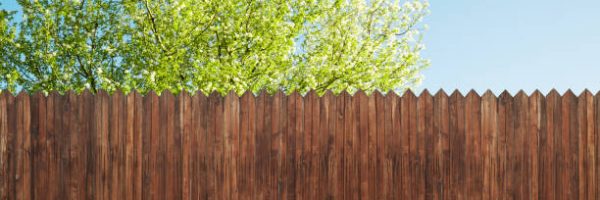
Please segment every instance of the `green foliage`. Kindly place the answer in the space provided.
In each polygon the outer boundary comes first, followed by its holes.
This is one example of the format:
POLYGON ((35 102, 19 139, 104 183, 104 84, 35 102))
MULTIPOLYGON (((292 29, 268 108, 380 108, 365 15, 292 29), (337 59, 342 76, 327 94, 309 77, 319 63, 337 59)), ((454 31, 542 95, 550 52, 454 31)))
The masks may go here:
POLYGON ((0 89, 5 88, 14 91, 16 87, 17 82, 19 75, 15 68, 12 64, 15 59, 15 53, 13 53, 15 33, 14 27, 9 24, 15 12, 11 12, 0 10, 0 89))
POLYGON ((128 91, 135 89, 141 92, 169 90, 173 92, 184 90, 208 93, 214 90, 224 93, 231 90, 241 93, 247 90, 256 92, 262 89, 305 92, 313 88, 320 93, 326 90, 340 91, 373 90, 401 90, 414 86, 420 79, 418 72, 429 63, 418 54, 423 48, 419 23, 428 11, 428 3, 417 0, 403 1, 393 0, 154 0, 18 0, 24 11, 21 21, 13 23, 12 13, 2 11, 0 24, 1 64, 0 87, 13 91, 20 87, 29 91, 73 90, 78 91, 89 89, 93 92, 99 89, 128 91))

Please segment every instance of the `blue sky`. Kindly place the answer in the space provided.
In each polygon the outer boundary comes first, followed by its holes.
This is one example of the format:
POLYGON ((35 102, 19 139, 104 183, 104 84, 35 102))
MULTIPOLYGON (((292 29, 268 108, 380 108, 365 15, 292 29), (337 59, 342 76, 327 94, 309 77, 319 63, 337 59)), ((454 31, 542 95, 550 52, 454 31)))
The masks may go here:
POLYGON ((594 92, 600 90, 600 21, 600 0, 459 0, 455 1, 441 0, 430 0, 431 14, 425 20, 431 29, 425 34, 424 41, 427 47, 423 55, 432 61, 430 68, 424 71, 425 78, 419 89, 426 88, 433 92, 441 88, 448 90, 459 89, 464 92, 473 88, 480 93, 490 88, 496 94, 507 88, 512 94, 521 89, 528 93, 538 88, 544 93, 554 88, 562 92, 569 88, 578 93, 587 88, 594 92))
MULTIPOLYGON (((425 78, 417 90, 428 89, 432 92, 442 88, 448 91, 459 89, 464 92, 473 89, 481 93, 488 89, 498 94, 505 89, 515 94, 520 88, 529 93, 538 88, 545 93, 554 88, 562 92, 570 88, 577 93, 587 88, 594 92, 600 90, 600 23, 599 0, 458 0, 454 1, 444 0, 430 0, 431 14, 424 21, 431 28, 425 33, 424 41, 427 47, 422 56, 431 59, 432 65, 423 72, 425 78)), ((18 8, 14 0, 2 0, 2 8, 13 9, 18 8)))

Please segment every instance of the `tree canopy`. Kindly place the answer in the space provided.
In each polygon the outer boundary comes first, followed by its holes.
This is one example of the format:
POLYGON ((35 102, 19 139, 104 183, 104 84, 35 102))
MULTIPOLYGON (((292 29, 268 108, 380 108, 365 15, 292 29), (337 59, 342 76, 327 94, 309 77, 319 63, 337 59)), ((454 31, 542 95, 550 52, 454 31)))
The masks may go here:
POLYGON ((21 19, 14 20, 15 12, 0 11, 0 89, 50 92, 54 90, 60 91, 89 89, 94 92, 100 89, 108 91, 120 90, 127 92, 134 89, 140 92, 169 90, 176 93, 182 90, 225 93, 231 90, 241 93, 248 90, 255 92, 265 89, 269 91, 282 90, 286 92, 315 90, 319 93, 329 89, 335 92, 363 90, 402 90, 414 86, 420 79, 419 71, 429 63, 421 55, 423 26, 420 21, 428 12, 428 2, 419 0, 49 0, 17 0, 22 9, 21 19))

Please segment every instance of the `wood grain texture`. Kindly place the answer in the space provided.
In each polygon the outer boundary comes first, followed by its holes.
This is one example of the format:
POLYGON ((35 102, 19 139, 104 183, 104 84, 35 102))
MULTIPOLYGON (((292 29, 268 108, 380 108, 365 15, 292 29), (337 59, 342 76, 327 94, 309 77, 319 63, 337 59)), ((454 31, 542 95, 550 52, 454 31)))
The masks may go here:
POLYGON ((80 94, 74 92, 42 94, 0 94, 0 199, 597 199, 599 195, 600 93, 594 95, 588 89, 577 95, 570 91, 560 94, 554 89, 545 95, 538 91, 528 94, 522 91, 513 95, 505 91, 497 96, 488 90, 482 95, 472 91, 465 95, 457 91, 449 95, 442 90, 433 94, 426 90, 417 95, 410 91, 401 94, 358 91, 354 94, 325 92, 322 96, 311 90, 306 94, 278 92, 274 94, 247 92, 240 96, 232 92, 224 96, 215 92, 209 95, 165 92, 144 94, 100 91, 96 95, 87 90, 80 94))

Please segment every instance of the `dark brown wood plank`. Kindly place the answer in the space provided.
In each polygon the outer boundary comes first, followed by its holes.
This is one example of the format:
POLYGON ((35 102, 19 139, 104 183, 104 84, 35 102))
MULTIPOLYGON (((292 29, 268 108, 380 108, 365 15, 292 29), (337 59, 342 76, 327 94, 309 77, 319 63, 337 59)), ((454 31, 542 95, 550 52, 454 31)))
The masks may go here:
POLYGON ((250 110, 253 105, 254 104, 250 104, 251 99, 254 98, 253 94, 249 91, 245 92, 240 99, 239 112, 240 127, 239 142, 240 157, 239 158, 239 167, 238 171, 239 177, 238 179, 239 183, 239 197, 251 197, 251 180, 250 178, 252 173, 251 168, 252 164, 249 159, 254 149, 250 149, 250 142, 251 138, 249 137, 250 133, 249 127, 251 122, 249 117, 254 113, 250 113, 250 110))
MULTIPOLYGON (((45 196, 48 185, 47 176, 48 172, 47 170, 48 164, 46 142, 47 138, 46 127, 47 122, 46 119, 46 97, 41 93, 36 93, 31 97, 32 127, 32 142, 32 184, 33 189, 32 194, 32 199, 39 197, 45 196)), ((2 128, 2 113, 4 108, 0 105, 0 130, 2 128)), ((4 165, 4 162, 0 160, 0 165, 4 165)), ((2 96, 0 96, 0 104, 2 103, 2 96)), ((0 138, 2 137, 0 132, 0 138)), ((0 141, 3 142, 1 138, 0 141)))
POLYGON ((17 116, 16 123, 16 130, 14 151, 15 155, 13 162, 15 163, 15 173, 10 175, 15 177, 15 185, 16 199, 31 199, 31 156, 30 158, 31 146, 30 128, 31 122, 30 101, 29 94, 22 92, 16 97, 17 116))
POLYGON ((481 132, 482 136, 481 151, 482 149, 484 175, 483 180, 483 199, 494 199, 499 198, 499 184, 497 176, 496 178, 497 170, 497 166, 498 154, 497 150, 498 140, 497 99, 491 91, 487 91, 482 97, 481 102, 481 132))
POLYGON ((112 199, 116 198, 116 194, 118 191, 118 183, 116 171, 115 153, 116 135, 118 123, 118 117, 117 119, 118 110, 115 105, 116 100, 116 96, 106 93, 107 97, 106 101, 106 105, 107 109, 104 123, 102 140, 103 140, 103 174, 101 178, 106 182, 102 183, 104 187, 103 189, 104 195, 102 196, 106 199, 112 199))
POLYGON ((82 120, 83 122, 83 129, 81 133, 85 136, 82 140, 84 144, 83 148, 85 149, 83 155, 83 159, 85 159, 85 164, 83 167, 85 168, 84 183, 85 181, 84 189, 85 197, 83 198, 89 199, 93 199, 96 195, 94 191, 95 187, 95 180, 94 180, 97 169, 96 162, 97 158, 97 152, 95 151, 97 148, 95 129, 95 97, 90 91, 86 89, 81 93, 82 97, 81 101, 83 105, 82 106, 81 112, 83 112, 82 120))
POLYGON ((223 109, 223 124, 222 128, 223 140, 223 185, 221 185, 223 192, 222 199, 232 199, 233 184, 234 170, 232 170, 232 145, 233 134, 231 117, 233 108, 232 101, 232 98, 236 95, 231 92, 224 96, 223 109))
POLYGON ((463 199, 468 197, 465 196, 466 172, 466 162, 465 153, 466 149, 465 144, 466 139, 465 132, 465 103, 464 96, 457 90, 452 93, 452 94, 449 100, 449 109, 450 151, 451 156, 450 171, 450 188, 448 188, 451 192, 450 199, 463 199))
POLYGON ((585 161, 584 165, 585 169, 584 171, 586 178, 586 197, 589 199, 597 199, 596 192, 598 187, 597 183, 595 179, 596 175, 595 154, 596 150, 596 142, 594 132, 595 127, 594 104, 594 96, 589 90, 585 90, 584 94, 586 97, 586 104, 585 108, 586 112, 585 118, 586 122, 586 131, 584 136, 586 139, 586 145, 584 161, 585 161))
POLYGON ((270 101, 266 102, 272 105, 266 108, 265 114, 269 112, 270 124, 268 128, 269 132, 268 139, 268 148, 269 156, 268 158, 269 162, 268 166, 269 168, 267 181, 269 186, 268 188, 269 194, 268 199, 279 199, 278 184, 278 176, 279 174, 278 169, 279 165, 280 141, 279 141, 281 133, 279 121, 279 118, 281 114, 281 96, 282 94, 281 91, 269 97, 270 101))
POLYGON ((385 95, 377 91, 373 94, 375 99, 374 102, 374 109, 371 111, 375 113, 375 122, 374 124, 376 131, 375 145, 376 149, 375 158, 376 156, 375 175, 375 184, 379 184, 376 189, 375 199, 388 199, 388 190, 387 185, 390 184, 386 179, 385 169, 386 155, 385 148, 386 150, 385 131, 385 95))
POLYGON ((577 128, 578 126, 576 141, 577 139, 577 146, 576 165, 576 169, 570 169, 577 171, 577 175, 578 185, 577 191, 579 198, 583 199, 587 199, 586 197, 587 193, 586 190, 586 186, 587 178, 585 174, 585 153, 587 146, 587 139, 586 135, 587 129, 586 110, 586 97, 584 92, 577 97, 577 128))
POLYGON ((193 130, 192 134, 192 153, 193 159, 191 160, 193 168, 192 174, 193 178, 192 183, 192 199, 204 199, 208 198, 207 188, 208 190, 208 171, 209 165, 208 161, 209 157, 208 152, 208 142, 207 138, 208 132, 208 106, 209 104, 207 96, 200 92, 197 92, 192 98, 192 113, 193 121, 192 126, 193 130))
POLYGON ((344 125, 345 142, 344 153, 344 180, 345 184, 344 191, 345 199, 358 199, 359 193, 359 189, 357 173, 355 173, 356 166, 355 153, 354 149, 355 145, 355 133, 358 131, 355 131, 355 120, 357 104, 358 100, 357 100, 347 93, 344 92, 340 95, 343 95, 345 103, 344 108, 345 118, 344 125))
POLYGON ((119 118, 120 122, 119 121, 118 136, 118 152, 117 156, 118 164, 118 179, 120 183, 118 191, 118 198, 125 198, 127 194, 127 190, 126 181, 128 177, 126 176, 128 169, 127 170, 126 159, 127 126, 130 126, 132 123, 127 124, 127 96, 120 91, 114 93, 120 93, 120 99, 118 103, 118 107, 120 110, 119 114, 119 118))
POLYGON ((569 163, 568 172, 569 170, 569 177, 572 183, 571 188, 572 193, 570 198, 579 199, 580 197, 579 189, 580 189, 579 167, 579 144, 580 146, 579 137, 579 131, 578 106, 577 96, 570 90, 568 90, 564 97, 567 98, 571 94, 573 99, 571 102, 572 103, 569 109, 569 136, 569 156, 568 154, 569 163))
POLYGON ((68 126, 70 125, 68 141, 69 145, 67 153, 68 153, 68 163, 67 170, 70 175, 68 192, 69 199, 85 199, 85 191, 86 161, 85 157, 87 156, 85 151, 87 146, 86 142, 87 132, 84 127, 86 123, 84 114, 86 113, 83 106, 85 104, 82 100, 82 96, 72 92, 67 93, 70 109, 69 115, 71 116, 68 126))
POLYGON ((395 174, 393 168, 395 160, 393 152, 396 150, 393 148, 394 140, 399 141, 399 139, 393 137, 392 102, 397 100, 398 97, 394 91, 389 91, 385 96, 381 97, 377 100, 377 111, 378 131, 378 144, 382 146, 379 153, 381 174, 382 191, 379 197, 383 199, 387 199, 394 198, 393 193, 395 189, 393 188, 395 183, 394 178, 395 174))
POLYGON ((181 101, 168 91, 164 91, 161 95, 161 103, 164 103, 161 112, 162 125, 167 126, 162 129, 164 131, 162 136, 160 137, 165 138, 161 151, 162 149, 161 159, 163 159, 164 167, 162 173, 162 179, 165 180, 164 184, 164 195, 166 199, 181 199, 181 172, 180 168, 181 154, 181 142, 180 133, 175 129, 180 119, 176 117, 175 112, 181 105, 181 101))
POLYGON ((191 127, 193 110, 191 108, 191 97, 187 91, 182 91, 178 97, 180 104, 177 110, 176 114, 179 119, 178 124, 175 131, 179 133, 181 149, 181 159, 180 168, 181 172, 179 173, 181 176, 180 180, 181 182, 181 199, 191 199, 191 186, 192 175, 191 171, 192 167, 191 165, 192 155, 192 132, 191 127))
POLYGON ((172 94, 167 89, 160 94, 158 108, 159 106, 159 114, 157 119, 158 127, 159 132, 156 138, 157 140, 156 160, 155 167, 156 165, 155 177, 157 181, 157 188, 156 192, 159 199, 167 199, 168 194, 168 190, 172 187, 172 181, 169 180, 167 176, 169 173, 169 167, 171 163, 168 158, 168 148, 169 142, 171 135, 171 129, 169 121, 173 121, 170 117, 170 107, 172 99, 172 94))
MULTIPOLYGON (((35 188, 36 184, 35 184, 38 179, 39 178, 35 176, 40 167, 36 167, 36 159, 39 158, 38 153, 38 146, 39 148, 38 142, 40 130, 39 126, 40 120, 39 102, 44 100, 44 96, 40 93, 35 93, 30 95, 30 108, 29 106, 30 112, 30 132, 28 133, 30 138, 30 151, 29 155, 30 159, 30 167, 29 171, 30 175, 30 192, 29 199, 35 199, 35 188)), ((85 184, 82 185, 85 186, 85 184)))
POLYGON ((225 185, 224 191, 226 195, 229 195, 228 199, 238 199, 239 197, 236 191, 238 191, 238 167, 239 147, 239 119, 238 121, 239 113, 239 98, 236 93, 231 92, 225 97, 224 120, 224 137, 225 141, 224 142, 225 156, 226 156, 224 169, 226 170, 225 177, 225 185))
POLYGON ((162 97, 157 94, 151 96, 151 116, 152 114, 150 125, 151 123, 151 133, 150 158, 152 187, 150 188, 151 192, 151 199, 159 199, 164 198, 164 179, 162 179, 162 175, 164 170, 164 160, 160 158, 162 157, 162 152, 161 150, 165 140, 166 139, 162 136, 166 135, 163 129, 164 125, 160 124, 164 120, 163 113, 164 113, 162 97))
POLYGON ((287 101, 284 106, 287 111, 286 124, 286 129, 285 127, 286 135, 284 136, 285 144, 285 154, 284 175, 283 179, 284 183, 282 191, 282 199, 296 199, 295 187, 296 189, 296 167, 297 163, 296 150, 296 131, 295 129, 298 123, 297 114, 296 103, 297 99, 302 99, 298 94, 294 92, 287 97, 287 101))
POLYGON ((294 166, 295 172, 294 179, 295 179, 292 190, 294 195, 291 199, 300 199, 304 197, 303 189, 304 185, 305 155, 303 154, 304 148, 304 106, 305 102, 303 97, 298 93, 294 92, 296 93, 292 93, 292 98, 294 98, 295 104, 295 121, 296 123, 294 128, 295 158, 295 162, 294 166))
POLYGON ((569 90, 563 95, 561 105, 562 113, 561 111, 562 123, 561 136, 558 142, 560 142, 559 151, 558 155, 560 162, 558 166, 557 184, 557 188, 563 188, 562 191, 556 198, 563 199, 578 199, 578 183, 576 170, 577 166, 577 139, 578 135, 577 126, 577 100, 575 95, 569 90))
MULTIPOLYGON (((10 92, 6 91, 2 91, 0 95, 0 199, 7 199, 9 194, 8 189, 9 181, 8 176, 9 156, 9 130, 8 125, 9 118, 8 110, 10 105, 8 102, 8 98, 12 98, 10 92)), ((36 192, 37 191, 42 188, 37 188, 36 192)))
POLYGON ((58 179, 58 186, 59 198, 63 199, 68 198, 69 190, 70 185, 69 182, 71 176, 69 168, 68 170, 69 160, 69 128, 70 119, 76 116, 71 116, 70 111, 69 99, 67 95, 59 95, 55 110, 56 130, 57 163, 58 179))
POLYGON ((368 97, 363 91, 359 91, 353 95, 358 101, 356 123, 358 127, 358 131, 355 137, 357 147, 355 148, 358 161, 357 166, 359 185, 360 186, 359 195, 360 199, 369 199, 369 192, 368 188, 369 180, 369 168, 368 170, 369 154, 368 146, 369 138, 368 139, 369 133, 368 127, 369 123, 368 104, 368 97))
POLYGON ((133 195, 133 199, 139 200, 143 199, 143 192, 144 182, 143 175, 144 170, 143 165, 144 160, 143 147, 144 143, 142 138, 150 133, 143 131, 144 121, 143 96, 136 91, 134 91, 129 95, 133 95, 133 101, 131 105, 134 111, 133 145, 133 159, 132 163, 134 178, 133 195))
MULTIPOLYGON (((594 138, 595 142, 594 147, 595 145, 594 160, 595 172, 595 176, 591 177, 594 179, 594 184, 595 184, 597 188, 599 184, 600 186, 600 92, 599 92, 595 94, 594 99, 594 111, 593 109, 594 115, 594 138)), ((600 198, 600 190, 594 190, 594 197, 595 199, 600 198)))
POLYGON ((272 129, 273 118, 274 116, 272 112, 273 110, 273 97, 266 92, 263 92, 264 96, 264 112, 262 116, 264 117, 261 135, 259 135, 260 141, 258 144, 260 161, 261 175, 261 180, 263 184, 261 190, 263 194, 266 199, 272 199, 276 198, 271 189, 273 188, 272 183, 273 177, 271 161, 272 161, 271 156, 272 129))
POLYGON ((323 198, 332 199, 341 198, 336 192, 336 190, 339 186, 339 157, 339 152, 336 146, 336 124, 337 110, 336 97, 329 91, 323 95, 321 105, 322 119, 320 123, 320 131, 323 136, 321 141, 321 147, 325 153, 323 160, 324 169, 323 187, 325 191, 323 191, 323 198))
POLYGON ((329 168, 328 163, 329 155, 328 148, 329 132, 327 127, 329 123, 329 105, 325 96, 324 97, 325 93, 322 97, 317 97, 317 103, 314 108, 315 109, 314 113, 319 113, 319 118, 312 120, 316 120, 314 124, 315 141, 313 144, 316 150, 316 160, 315 160, 317 180, 316 185, 317 188, 316 193, 316 198, 321 199, 326 199, 328 195, 328 178, 329 168))
POLYGON ((319 101, 318 96, 316 91, 312 90, 306 94, 305 99, 306 103, 304 107, 305 111, 304 115, 305 135, 305 152, 307 153, 308 167, 307 166, 308 172, 306 177, 307 183, 306 190, 307 198, 312 199, 317 199, 319 191, 318 181, 319 173, 319 156, 318 147, 320 114, 319 109, 319 101))
POLYGON ((281 147, 282 129, 282 125, 281 121, 282 116, 283 92, 279 91, 270 97, 272 106, 270 110, 271 116, 271 123, 270 127, 271 133, 269 139, 269 145, 269 181, 269 199, 281 199, 280 182, 280 166, 281 162, 280 161, 282 151, 281 147))
POLYGON ((448 96, 442 89, 436 93, 434 100, 434 127, 434 134, 436 134, 435 153, 436 181, 435 194, 438 194, 433 198, 438 199, 449 199, 450 197, 449 192, 450 170, 449 166, 450 162, 449 139, 449 113, 448 96))
POLYGON ((424 90, 420 95, 418 99, 417 117, 418 145, 419 166, 421 177, 419 183, 423 189, 423 193, 419 195, 419 199, 434 199, 436 189, 434 186, 436 182, 435 172, 434 157, 436 136, 433 132, 433 97, 428 90, 424 90))
POLYGON ((110 107, 109 122, 109 158, 110 180, 110 198, 113 199, 123 198, 124 181, 121 177, 122 169, 122 138, 123 132, 122 134, 123 120, 122 113, 123 111, 122 106, 123 94, 118 91, 111 95, 109 107, 110 107))
POLYGON ((512 183, 514 195, 513 197, 519 199, 524 199, 529 196, 528 177, 529 179, 528 168, 529 163, 528 158, 527 132, 529 123, 528 122, 528 96, 521 90, 514 98, 514 110, 513 114, 514 120, 514 135, 509 141, 511 144, 510 152, 511 150, 511 161, 513 161, 511 167, 513 180, 512 183))
POLYGON ((312 199, 314 192, 312 184, 315 180, 313 180, 313 161, 314 161, 312 148, 313 134, 313 112, 314 100, 316 95, 315 91, 310 91, 303 97, 304 104, 302 136, 302 159, 300 167, 301 172, 300 179, 300 194, 298 198, 305 198, 312 199))
MULTIPOLYGON (((86 103, 87 107, 86 112, 88 112, 90 122, 88 123, 89 127, 88 140, 87 169, 86 198, 91 199, 101 199, 102 192, 101 181, 97 179, 101 177, 101 169, 102 171, 100 149, 101 151, 101 134, 102 108, 101 103, 102 99, 99 93, 93 95, 90 90, 85 90, 84 93, 86 103)), ((46 138, 50 138, 50 132, 49 128, 51 125, 51 121, 47 119, 50 117, 51 107, 47 101, 47 114, 46 116, 47 122, 46 126, 47 134, 46 138)), ((47 96, 47 100, 48 102, 52 96, 47 96)), ((49 152, 49 146, 45 149, 49 152)))
POLYGON ((367 189, 367 197, 370 199, 377 199, 377 196, 380 182, 377 179, 377 138, 376 117, 375 96, 375 92, 367 96, 366 97, 366 114, 367 112, 366 119, 361 122, 366 123, 367 127, 367 132, 364 133, 364 138, 363 142, 366 142, 365 148, 366 146, 365 152, 367 153, 366 160, 366 173, 367 178, 366 180, 368 184, 367 189))
POLYGON ((431 145, 431 149, 427 149, 427 164, 428 176, 431 186, 429 186, 431 195, 430 199, 434 199, 438 200, 443 198, 443 185, 442 176, 441 172, 443 171, 441 163, 443 159, 442 155, 441 138, 440 134, 441 124, 440 116, 442 113, 440 107, 440 103, 438 99, 440 94, 439 90, 437 93, 432 96, 430 116, 430 139, 427 139, 425 145, 431 145))
POLYGON ((214 133, 214 144, 213 142, 214 158, 215 156, 214 162, 216 177, 216 189, 215 194, 218 199, 225 199, 229 194, 224 194, 225 175, 224 177, 225 172, 224 163, 225 160, 224 143, 225 138, 223 121, 224 117, 224 97, 218 94, 218 98, 216 102, 213 109, 215 110, 214 116, 215 120, 214 133))
POLYGON ((267 137, 265 129, 265 121, 267 121, 265 115, 265 104, 267 96, 266 91, 262 91, 259 95, 256 100, 255 125, 255 146, 254 144, 255 150, 254 170, 256 181, 254 185, 255 189, 255 198, 260 199, 264 199, 268 197, 267 189, 268 187, 267 178, 267 173, 268 173, 266 164, 268 164, 268 152, 269 148, 267 141, 267 137))
POLYGON ((527 151, 527 159, 529 163, 527 172, 528 171, 529 178, 528 180, 529 190, 528 199, 539 199, 540 185, 538 177, 540 176, 540 167, 539 152, 540 146, 539 142, 541 136, 545 130, 545 126, 541 123, 545 120, 545 114, 543 109, 545 101, 543 94, 539 91, 535 91, 529 98, 529 109, 528 107, 529 123, 528 130, 526 135, 527 151))
POLYGON ((539 197, 542 199, 556 199, 555 193, 556 195, 555 189, 557 182, 556 171, 557 167, 556 146, 556 139, 560 133, 560 118, 561 104, 560 95, 556 90, 552 90, 546 97, 545 110, 545 121, 541 122, 546 126, 545 132, 541 132, 539 146, 540 144, 540 174, 539 178, 540 188, 540 192, 539 197))
POLYGON ((209 95, 208 99, 207 112, 206 116, 207 118, 207 152, 206 150, 207 158, 207 179, 207 191, 206 199, 219 199, 217 192, 217 187, 219 187, 217 183, 217 170, 216 172, 218 161, 215 155, 215 153, 217 146, 215 143, 215 137, 219 137, 216 131, 216 118, 215 116, 217 111, 216 109, 217 101, 219 101, 219 93, 214 92, 209 95))
POLYGON ((480 199, 483 198, 483 175, 482 164, 483 162, 481 154, 481 106, 480 102, 481 100, 479 96, 475 91, 471 90, 466 97, 466 108, 465 112, 466 122, 466 152, 467 166, 466 171, 467 177, 466 188, 466 195, 470 198, 480 199))
POLYGON ((258 143, 259 153, 258 151, 261 171, 261 180, 263 184, 260 190, 263 192, 264 198, 269 199, 276 199, 273 189, 272 191, 274 178, 272 161, 272 137, 273 132, 272 127, 273 119, 275 116, 273 112, 273 108, 274 98, 265 91, 263 97, 264 97, 263 120, 262 130, 258 138, 260 138, 258 143))
MULTIPOLYGON (((104 163, 105 153, 104 135, 107 126, 105 126, 106 114, 107 105, 108 105, 106 92, 101 91, 91 98, 94 100, 90 103, 91 117, 90 146, 91 158, 88 158, 89 162, 89 175, 88 179, 92 179, 89 182, 89 197, 99 199, 105 199, 103 174, 105 167, 104 163)), ((51 118, 53 118, 52 112, 54 111, 53 105, 53 96, 48 96, 47 109, 47 128, 48 134, 47 136, 50 140, 52 131, 51 128, 53 125, 51 118)), ((48 153, 50 153, 52 147, 48 146, 48 153)), ((52 181, 50 178, 51 174, 48 175, 48 182, 52 181)), ((49 157, 49 164, 52 163, 50 155, 49 157)))
POLYGON ((17 98, 10 94, 5 92, 5 97, 7 108, 6 107, 7 117, 7 135, 5 145, 7 160, 3 171, 5 187, 4 191, 7 199, 16 199, 16 185, 15 176, 12 175, 16 173, 16 160, 18 144, 17 139, 17 135, 18 111, 18 106, 17 98))
POLYGON ((403 184, 404 185, 403 192, 407 195, 406 199, 418 199, 420 195, 424 195, 424 185, 419 185, 419 179, 418 158, 419 154, 418 150, 417 123, 417 106, 418 100, 415 94, 409 90, 402 95, 402 134, 404 137, 400 140, 404 142, 402 146, 408 148, 406 152, 403 152, 403 156, 406 160, 403 161, 406 170, 402 177, 404 181, 403 184))
POLYGON ((119 102, 119 108, 121 109, 119 117, 121 121, 119 128, 119 148, 120 150, 118 155, 119 161, 119 179, 121 182, 119 197, 124 198, 132 199, 133 197, 129 193, 133 193, 133 188, 134 184, 128 185, 127 183, 128 179, 133 179, 132 171, 133 172, 128 156, 129 153, 130 155, 133 151, 133 147, 128 146, 134 142, 129 140, 130 135, 133 136, 133 128, 134 124, 133 115, 133 110, 129 110, 129 96, 125 93, 121 93, 121 98, 119 102))
POLYGON ((159 114, 158 103, 158 97, 154 91, 150 91, 143 99, 143 120, 142 129, 143 133, 142 138, 142 155, 143 159, 142 162, 143 176, 142 199, 158 199, 156 192, 158 185, 155 177, 156 167, 156 155, 158 144, 158 124, 154 124, 154 122, 158 122, 158 118, 159 114))
POLYGON ((578 108, 577 112, 578 116, 578 156, 578 177, 579 183, 578 194, 581 199, 594 199, 590 197, 596 196, 593 191, 596 190, 594 182, 595 172, 593 164, 594 158, 593 154, 595 145, 593 133, 594 129, 593 108, 593 95, 587 89, 578 96, 578 108))
POLYGON ((279 132, 279 136, 277 140, 279 153, 278 155, 277 174, 277 199, 286 199, 287 195, 287 184, 288 180, 287 175, 288 174, 287 165, 288 160, 287 156, 289 155, 287 150, 289 129, 288 128, 288 120, 289 116, 288 111, 288 96, 280 91, 276 95, 280 95, 280 114, 276 122, 279 124, 278 130, 279 132))
POLYGON ((402 144, 401 140, 402 138, 401 131, 401 98, 394 92, 390 92, 386 95, 384 108, 385 110, 385 140, 386 146, 385 150, 386 154, 385 172, 386 176, 383 178, 387 180, 387 194, 383 193, 390 198, 398 199, 403 197, 401 191, 403 191, 404 186, 402 181, 403 169, 402 160, 403 151, 408 147, 399 146, 402 144))
POLYGON ((345 199, 359 199, 359 184, 357 175, 356 170, 357 158, 355 149, 356 143, 356 131, 357 127, 355 118, 357 118, 358 114, 358 99, 353 97, 352 94, 343 91, 342 95, 344 96, 344 119, 344 144, 344 180, 345 184, 344 193, 345 199))
POLYGON ((512 115, 513 111, 512 107, 513 105, 513 98, 506 90, 499 96, 498 103, 498 132, 499 136, 498 153, 499 155, 497 169, 498 167, 498 172, 495 178, 501 181, 500 188, 499 199, 506 199, 512 196, 512 186, 510 185, 512 178, 512 172, 510 168, 509 145, 509 140, 512 136, 513 130, 513 119, 512 115))

